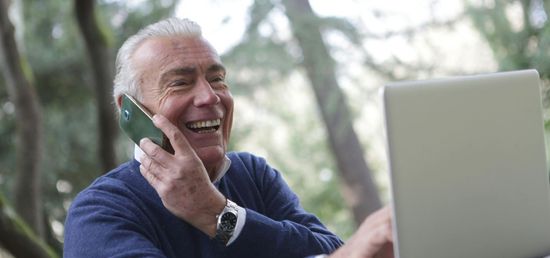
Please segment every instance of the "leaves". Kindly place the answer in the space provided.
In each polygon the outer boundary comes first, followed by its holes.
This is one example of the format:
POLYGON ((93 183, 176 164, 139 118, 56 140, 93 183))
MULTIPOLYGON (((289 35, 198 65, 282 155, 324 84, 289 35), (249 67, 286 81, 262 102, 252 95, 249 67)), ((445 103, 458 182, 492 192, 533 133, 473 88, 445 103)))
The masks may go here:
MULTIPOLYGON (((97 150, 98 134, 95 103, 93 99, 92 88, 93 77, 86 55, 84 42, 81 38, 70 2, 59 0, 49 1, 26 1, 22 6, 20 23, 15 30, 22 36, 19 42, 29 60, 29 64, 35 75, 35 83, 43 106, 44 122, 45 157, 42 167, 43 204, 48 215, 47 220, 61 225, 65 219, 66 210, 75 194, 91 183, 95 177, 105 172, 98 164, 97 150)), ((150 1, 146 4, 148 8, 134 10, 125 16, 120 14, 129 12, 124 3, 108 1, 100 4, 101 14, 103 22, 100 26, 111 27, 118 16, 117 36, 109 38, 119 47, 123 39, 120 33, 133 34, 144 24, 168 15, 172 12, 175 1, 150 1)), ((0 170, 0 190, 9 199, 15 198, 12 193, 15 172, 15 120, 24 118, 14 116, 12 104, 7 98, 3 78, 0 79, 0 162, 3 166, 0 170)), ((130 146, 121 138, 118 151, 125 159, 129 158, 127 150, 130 146)))

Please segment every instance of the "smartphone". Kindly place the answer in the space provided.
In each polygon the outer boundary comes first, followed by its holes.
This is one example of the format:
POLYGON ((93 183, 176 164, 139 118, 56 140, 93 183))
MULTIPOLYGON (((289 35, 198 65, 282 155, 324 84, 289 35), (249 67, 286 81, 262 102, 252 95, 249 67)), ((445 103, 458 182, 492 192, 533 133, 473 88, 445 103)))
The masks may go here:
POLYGON ((119 125, 124 132, 132 141, 138 145, 140 140, 144 138, 149 138, 156 144, 167 150, 170 148, 169 142, 166 136, 162 132, 162 131, 155 126, 152 120, 152 114, 142 105, 129 95, 123 93, 119 121, 119 125))

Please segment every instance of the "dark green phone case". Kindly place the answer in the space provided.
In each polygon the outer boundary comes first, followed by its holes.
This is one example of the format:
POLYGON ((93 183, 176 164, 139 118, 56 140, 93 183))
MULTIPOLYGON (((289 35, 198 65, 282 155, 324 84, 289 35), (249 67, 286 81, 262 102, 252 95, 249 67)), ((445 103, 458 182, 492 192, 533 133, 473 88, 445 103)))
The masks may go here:
POLYGON ((161 130, 154 125, 149 112, 135 100, 126 94, 123 94, 119 122, 120 126, 127 136, 131 139, 138 145, 140 140, 144 138, 148 138, 158 145, 166 149, 167 145, 167 140, 161 130))

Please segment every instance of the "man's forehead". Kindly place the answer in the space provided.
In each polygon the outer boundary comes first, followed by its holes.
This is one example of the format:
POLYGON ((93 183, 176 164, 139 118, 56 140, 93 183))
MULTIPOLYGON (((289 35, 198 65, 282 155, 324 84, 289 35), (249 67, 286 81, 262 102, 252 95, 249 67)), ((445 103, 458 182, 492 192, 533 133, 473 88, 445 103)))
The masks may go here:
MULTIPOLYGON (((192 66, 177 66, 165 71, 161 72, 161 80, 167 80, 173 76, 190 75, 194 76, 198 73, 200 69, 196 66, 190 65, 192 66)), ((225 74, 225 68, 222 64, 218 63, 213 63, 205 67, 205 71, 207 74, 210 73, 220 73, 220 72, 225 74)))
POLYGON ((162 59, 176 55, 180 55, 184 58, 189 58, 200 57, 202 56, 215 59, 219 62, 220 59, 215 49, 204 38, 200 37, 172 36, 167 36, 163 37, 156 37, 148 39, 141 43, 140 45, 133 54, 133 58, 139 60, 151 60, 160 58, 162 59))

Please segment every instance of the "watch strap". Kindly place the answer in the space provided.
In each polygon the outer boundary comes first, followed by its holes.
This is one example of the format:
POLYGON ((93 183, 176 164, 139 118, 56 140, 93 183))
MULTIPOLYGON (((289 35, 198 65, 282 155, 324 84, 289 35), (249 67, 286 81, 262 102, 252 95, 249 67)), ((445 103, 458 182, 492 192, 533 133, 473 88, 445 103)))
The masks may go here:
POLYGON ((216 232, 215 239, 219 242, 225 246, 228 242, 234 233, 236 227, 238 216, 238 207, 235 203, 228 199, 226 199, 226 204, 224 208, 220 214, 216 216, 217 221, 216 226, 216 232))

